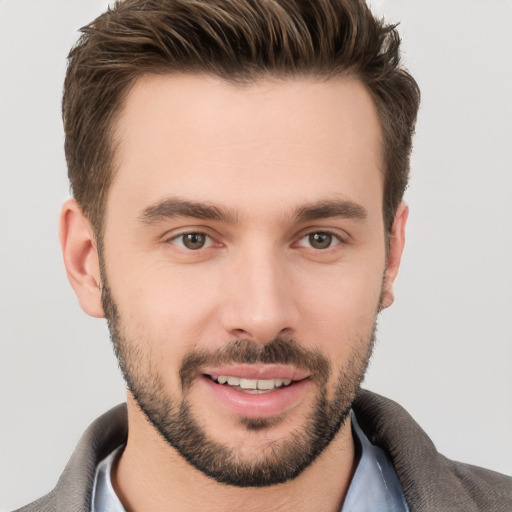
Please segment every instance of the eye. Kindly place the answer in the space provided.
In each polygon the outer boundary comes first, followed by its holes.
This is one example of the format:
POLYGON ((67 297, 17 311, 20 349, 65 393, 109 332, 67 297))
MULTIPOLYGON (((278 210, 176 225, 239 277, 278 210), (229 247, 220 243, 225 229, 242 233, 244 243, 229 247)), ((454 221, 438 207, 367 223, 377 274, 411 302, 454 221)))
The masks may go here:
POLYGON ((191 232, 189 233, 183 233, 172 238, 170 241, 171 242, 179 247, 189 250, 199 250, 207 247, 213 243, 210 237, 204 233, 198 232, 191 232))
POLYGON ((314 232, 308 234, 299 240, 298 245, 304 247, 309 247, 318 250, 328 249, 341 242, 340 237, 332 233, 328 232, 314 232))

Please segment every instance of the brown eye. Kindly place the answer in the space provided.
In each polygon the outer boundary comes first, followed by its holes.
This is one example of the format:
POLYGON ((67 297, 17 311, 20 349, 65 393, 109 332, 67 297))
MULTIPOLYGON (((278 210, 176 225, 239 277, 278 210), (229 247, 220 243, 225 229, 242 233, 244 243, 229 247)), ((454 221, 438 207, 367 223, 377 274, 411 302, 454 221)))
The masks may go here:
POLYGON ((316 231, 305 235, 299 240, 297 244, 298 246, 316 250, 323 250, 332 248, 338 245, 343 243, 342 238, 338 235, 334 233, 327 231, 316 231))
POLYGON ((308 235, 308 241, 310 246, 315 249, 325 249, 330 247, 332 243, 333 239, 333 235, 329 233, 323 232, 319 232, 317 233, 312 233, 308 235))
POLYGON ((172 240, 173 243, 178 246, 190 250, 198 250, 204 248, 210 241, 208 235, 198 232, 192 232, 179 235, 172 240))

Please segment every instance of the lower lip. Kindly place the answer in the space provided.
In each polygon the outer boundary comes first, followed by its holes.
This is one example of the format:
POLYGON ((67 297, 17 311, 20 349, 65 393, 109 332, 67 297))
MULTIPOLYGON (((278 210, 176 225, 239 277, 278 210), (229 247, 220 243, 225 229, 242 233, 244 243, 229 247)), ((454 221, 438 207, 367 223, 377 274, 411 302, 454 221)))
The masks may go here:
POLYGON ((306 379, 295 382, 288 386, 276 389, 274 391, 258 394, 252 394, 243 392, 226 385, 220 384, 204 376, 200 379, 213 395, 218 402, 234 413, 242 417, 249 418, 260 418, 276 416, 284 413, 298 403, 304 396, 311 385, 311 379, 306 379))

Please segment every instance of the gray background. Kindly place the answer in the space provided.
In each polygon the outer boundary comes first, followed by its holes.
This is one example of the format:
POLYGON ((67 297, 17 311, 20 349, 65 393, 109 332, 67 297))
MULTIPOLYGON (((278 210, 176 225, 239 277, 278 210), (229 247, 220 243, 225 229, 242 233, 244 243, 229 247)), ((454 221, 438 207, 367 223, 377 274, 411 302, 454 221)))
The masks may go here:
MULTIPOLYGON (((413 176, 407 196, 411 211, 407 245, 396 291, 396 304, 381 315, 378 344, 365 386, 400 402, 415 417, 446 456, 512 474, 512 264, 512 57, 512 2, 505 0, 373 0, 372 8, 392 21, 401 21, 406 63, 421 85, 423 96, 413 159, 413 176)), ((80 309, 65 276, 56 235, 59 206, 68 195, 59 102, 67 52, 76 39, 76 29, 100 13, 107 4, 104 0, 0 0, 0 188, 1 228, 0 479, 0 511, 14 508, 41 495, 54 485, 83 429, 99 414, 124 399, 123 385, 111 350, 104 321, 88 318, 80 309)))

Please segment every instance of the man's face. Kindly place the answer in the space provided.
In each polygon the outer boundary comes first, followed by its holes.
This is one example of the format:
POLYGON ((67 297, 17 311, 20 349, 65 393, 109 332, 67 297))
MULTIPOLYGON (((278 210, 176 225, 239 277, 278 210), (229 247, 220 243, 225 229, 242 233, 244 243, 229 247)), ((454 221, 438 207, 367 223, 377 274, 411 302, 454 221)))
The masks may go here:
POLYGON ((358 81, 346 79, 319 81, 311 79, 265 80, 253 85, 231 85, 217 78, 189 75, 142 77, 130 91, 116 128, 118 171, 108 196, 103 243, 103 302, 118 355, 132 395, 151 423, 191 464, 219 481, 234 485, 269 485, 297 476, 331 442, 347 415, 370 356, 386 265, 385 239, 382 215, 383 179, 378 119, 371 97, 358 81))

